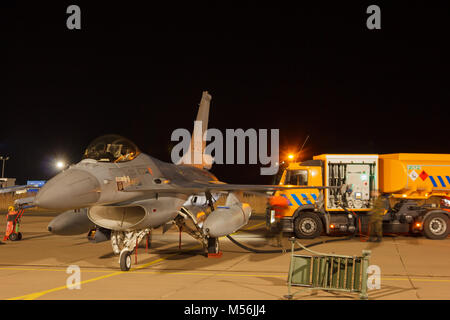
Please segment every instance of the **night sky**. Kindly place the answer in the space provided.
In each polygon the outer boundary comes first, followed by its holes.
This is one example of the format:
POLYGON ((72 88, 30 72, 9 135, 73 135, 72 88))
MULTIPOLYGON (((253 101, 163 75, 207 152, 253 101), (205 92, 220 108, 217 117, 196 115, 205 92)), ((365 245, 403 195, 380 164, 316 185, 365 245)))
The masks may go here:
MULTIPOLYGON (((99 135, 114 133, 123 135, 136 143, 142 151, 161 160, 170 161, 170 134, 177 128, 192 129, 202 90, 212 93, 209 127, 221 129, 253 128, 280 129, 280 151, 298 150, 308 134, 309 140, 301 157, 305 160, 322 153, 382 153, 415 152, 450 153, 449 132, 450 83, 449 40, 450 11, 444 2, 395 1, 395 5, 377 1, 350 4, 317 2, 316 6, 303 4, 271 6, 254 1, 244 6, 241 2, 184 1, 145 6, 126 2, 93 4, 74 0, 69 2, 59 1, 52 4, 1 4, 1 58, 2 92, 0 96, 1 115, 0 154, 12 157, 6 164, 6 177, 16 177, 20 184, 28 180, 47 179, 57 173, 53 165, 56 158, 63 158, 70 163, 78 162, 86 146, 99 135), (81 30, 68 30, 66 9, 71 3, 81 6, 81 30), (381 8, 381 30, 368 30, 366 7, 377 3, 381 8)), ((271 176, 259 176, 260 165, 215 165, 212 170, 221 180, 233 183, 271 183, 271 176)))

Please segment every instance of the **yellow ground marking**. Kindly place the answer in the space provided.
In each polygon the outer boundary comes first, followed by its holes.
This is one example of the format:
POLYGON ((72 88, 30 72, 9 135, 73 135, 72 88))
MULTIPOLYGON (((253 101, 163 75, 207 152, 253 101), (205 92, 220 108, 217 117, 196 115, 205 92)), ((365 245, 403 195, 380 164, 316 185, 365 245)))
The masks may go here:
POLYGON ((262 222, 262 223, 257 224, 249 227, 243 230, 249 230, 256 229, 258 227, 266 224, 266 222, 262 222))
POLYGON ((66 289, 67 288, 68 289, 69 287, 83 284, 111 277, 119 274, 123 272, 121 271, 102 276, 87 280, 76 283, 70 286, 67 286, 67 285, 51 289, 33 293, 22 296, 16 297, 14 297, 6 300, 33 300, 38 298, 46 294, 66 289))
MULTIPOLYGON (((286 275, 261 274, 241 274, 225 273, 203 272, 204 273, 196 272, 180 272, 158 271, 139 271, 132 274, 147 274, 180 275, 194 275, 205 276, 214 275, 219 276, 242 277, 286 277, 286 275)), ((66 269, 56 269, 24 268, 0 268, 0 270, 4 270, 27 271, 36 271, 57 272, 66 272, 66 269)), ((83 269, 83 272, 99 273, 106 272, 111 272, 111 270, 87 270, 83 269)), ((120 273, 131 273, 129 272, 121 271, 120 273)), ((133 271, 137 271, 139 269, 136 267, 133 271)))
MULTIPOLYGON (((21 296, 8 299, 6 300, 33 300, 38 298, 46 294, 67 289, 72 286, 75 286, 92 282, 119 275, 125 273, 129 273, 149 266, 165 260, 171 257, 180 254, 178 253, 174 253, 166 257, 157 259, 148 263, 138 266, 127 271, 119 271, 108 274, 79 282, 73 284, 68 286, 66 285, 51 289, 37 292, 21 296)), ((198 246, 189 249, 194 251, 194 249, 200 247, 198 246)))
MULTIPOLYGON (((211 276, 209 275, 232 277, 280 277, 284 278, 287 275, 263 274, 243 274, 225 273, 203 272, 180 272, 158 271, 139 271, 132 274, 150 274, 173 275, 182 275, 205 276, 211 276)), ((66 272, 66 269, 55 269, 33 268, 15 268, 9 267, 7 268, 0 268, 0 270, 30 271, 36 271, 59 272, 66 272)), ((443 279, 411 278, 411 280, 421 282, 450 282, 450 279, 443 279)), ((382 277, 381 280, 388 281, 409 281, 409 278, 386 278, 382 277)), ((135 268, 129 271, 137 271, 149 265, 158 262, 159 259, 149 263, 135 268)), ((109 270, 89 270, 83 269, 83 272, 99 273, 106 272, 112 272, 109 270)), ((130 274, 130 272, 121 271, 115 273, 119 274, 124 273, 130 274)), ((98 278, 93 278, 95 279, 86 280, 86 282, 93 281, 98 278)), ((166 259, 169 257, 161 258, 162 259, 166 259)))
MULTIPOLYGON (((134 271, 139 270, 167 259, 170 257, 180 254, 180 251, 163 258, 160 258, 151 262, 138 266, 127 271, 119 271, 115 272, 105 275, 86 280, 68 286, 66 285, 51 289, 37 292, 21 296, 14 297, 7 300, 21 300, 19 299, 28 300, 33 300, 38 298, 46 294, 66 289, 72 286, 75 286, 92 282, 108 278, 119 275, 125 273, 129 273, 134 271)), ((253 229, 262 225, 266 223, 264 222, 259 224, 258 224, 245 229, 243 230, 248 230, 253 229)), ((187 249, 189 250, 194 250, 202 246, 196 246, 187 249)), ((0 268, 3 269, 12 269, 10 268, 0 268)), ((95 272, 97 271, 89 270, 91 272, 95 272)), ((53 269, 47 269, 49 271, 53 269)))
POLYGON ((412 280, 410 281, 427 282, 450 282, 450 280, 444 279, 432 279, 414 278, 409 279, 407 278, 381 278, 381 280, 390 281, 407 281, 412 280))
MULTIPOLYGON (((256 229, 256 228, 261 226, 267 223, 265 222, 263 222, 246 228, 245 229, 239 230, 234 233, 230 234, 231 236, 235 235, 240 232, 250 230, 256 229)), ((221 236, 221 239, 226 237, 227 236, 223 236, 222 238, 221 236)))
MULTIPOLYGON (((0 270, 4 270, 23 271, 43 271, 62 272, 66 272, 66 269, 58 269, 38 268, 28 268, 8 267, 2 267, 0 270)), ((96 269, 91 270, 87 270, 83 269, 83 272, 96 272, 100 273, 105 272, 111 272, 111 270, 94 270, 96 269)))

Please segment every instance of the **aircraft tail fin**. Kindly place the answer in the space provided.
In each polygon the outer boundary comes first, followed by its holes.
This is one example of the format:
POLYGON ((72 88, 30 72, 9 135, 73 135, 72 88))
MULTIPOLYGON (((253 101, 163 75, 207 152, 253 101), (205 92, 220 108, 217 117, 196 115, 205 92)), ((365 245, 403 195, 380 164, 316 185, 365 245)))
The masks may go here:
POLYGON ((197 117, 194 123, 194 127, 188 151, 183 157, 180 161, 180 164, 190 165, 196 167, 204 169, 210 169, 212 165, 212 156, 204 154, 204 152, 206 145, 206 141, 203 140, 203 137, 208 128, 208 124, 211 96, 207 91, 204 91, 200 102, 197 117))

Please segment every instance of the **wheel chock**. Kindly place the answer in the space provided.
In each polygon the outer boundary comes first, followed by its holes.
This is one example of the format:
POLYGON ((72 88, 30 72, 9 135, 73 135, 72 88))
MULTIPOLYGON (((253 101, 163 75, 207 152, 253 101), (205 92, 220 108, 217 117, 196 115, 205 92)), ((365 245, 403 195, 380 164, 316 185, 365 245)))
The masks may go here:
POLYGON ((207 258, 221 258, 223 254, 222 251, 217 252, 219 253, 207 253, 207 258))

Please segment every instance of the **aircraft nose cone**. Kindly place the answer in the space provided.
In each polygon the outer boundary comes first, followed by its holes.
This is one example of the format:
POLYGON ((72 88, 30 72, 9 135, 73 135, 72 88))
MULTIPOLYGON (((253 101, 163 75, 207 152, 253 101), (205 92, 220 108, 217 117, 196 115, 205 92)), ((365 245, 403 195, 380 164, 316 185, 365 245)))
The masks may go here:
POLYGON ((68 169, 48 181, 39 191, 34 202, 39 207, 49 209, 60 210, 82 208, 89 206, 96 202, 100 196, 100 184, 96 177, 86 171, 75 169, 68 169))

